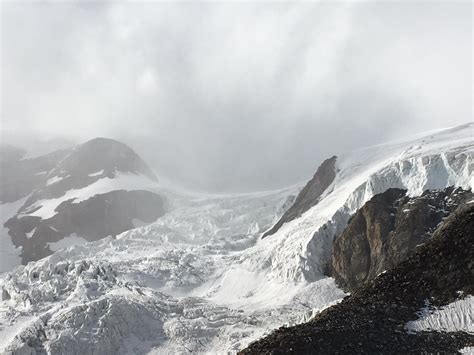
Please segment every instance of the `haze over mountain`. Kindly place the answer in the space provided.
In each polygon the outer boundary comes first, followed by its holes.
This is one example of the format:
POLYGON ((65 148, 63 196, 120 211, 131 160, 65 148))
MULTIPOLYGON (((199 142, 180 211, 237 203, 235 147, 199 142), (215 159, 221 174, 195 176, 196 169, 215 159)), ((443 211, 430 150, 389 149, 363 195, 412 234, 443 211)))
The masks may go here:
POLYGON ((215 192, 257 191, 279 188, 302 182, 324 159, 355 149, 431 130, 463 124, 472 118, 472 3, 467 1, 412 2, 408 1, 324 2, 201 3, 177 2, 22 2, 2 1, 1 6, 2 37, 0 54, 2 63, 1 100, 1 140, 25 144, 39 138, 68 137, 76 145, 100 136, 115 139, 130 146, 165 180, 193 189, 215 192))

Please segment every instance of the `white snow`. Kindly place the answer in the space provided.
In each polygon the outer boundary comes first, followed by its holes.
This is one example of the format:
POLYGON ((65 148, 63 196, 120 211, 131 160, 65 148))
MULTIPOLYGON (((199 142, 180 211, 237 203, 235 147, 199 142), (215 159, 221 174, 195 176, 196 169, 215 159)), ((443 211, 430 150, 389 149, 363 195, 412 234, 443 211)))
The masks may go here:
POLYGON ((28 208, 29 209, 21 214, 40 217, 43 219, 48 219, 52 217, 56 214, 55 210, 61 203, 72 199, 74 204, 86 200, 98 194, 102 194, 116 190, 128 190, 126 191, 141 189, 147 190, 156 188, 156 183, 155 183, 143 175, 129 174, 121 173, 123 174, 118 174, 112 179, 107 177, 100 179, 93 183, 81 189, 73 189, 69 190, 61 197, 54 199, 46 199, 38 201, 28 208))
POLYGON ((88 176, 92 177, 97 176, 98 176, 104 173, 104 170, 100 170, 102 171, 98 171, 90 174, 88 176))
POLYGON ((406 327, 409 332, 428 331, 439 331, 450 332, 463 331, 474 334, 474 296, 470 295, 465 298, 456 301, 438 309, 430 309, 429 304, 420 311, 421 316, 418 320, 407 322, 406 327))
POLYGON ((343 295, 330 278, 322 278, 315 283, 271 282, 253 265, 239 264, 239 259, 249 246, 255 244, 261 232, 269 227, 283 211, 281 207, 292 190, 205 198, 201 197, 175 198, 175 209, 154 224, 124 233, 115 239, 110 238, 61 250, 47 258, 27 265, 0 280, 0 286, 8 292, 11 298, 0 303, 0 323, 7 319, 16 329, 13 334, 10 325, 0 330, 0 351, 18 348, 38 324, 37 319, 48 320, 46 350, 54 352, 70 352, 89 353, 94 349, 102 353, 129 351, 129 346, 140 353, 157 352, 179 353, 191 351, 218 352, 234 352, 278 326, 295 324, 307 320, 318 311, 338 301, 343 295), (29 321, 21 317, 31 313, 29 321), (98 335, 91 340, 90 332, 98 335))
POLYGON ((26 233, 26 238, 29 239, 32 237, 36 229, 35 227, 34 229, 29 232, 26 233))
POLYGON ((54 176, 50 178, 46 181, 46 186, 49 186, 64 179, 64 177, 54 176))
POLYGON ((75 245, 80 245, 84 244, 88 242, 84 237, 79 236, 75 233, 74 233, 56 242, 52 242, 48 243, 48 246, 51 251, 56 251, 75 245))
MULTIPOLYGON (((7 291, 10 298, 0 302, 0 323, 5 325, 0 331, 0 351, 19 349, 40 330, 46 333, 45 350, 54 353, 74 352, 79 353, 183 353, 196 352, 219 353, 235 352, 279 326, 296 324, 307 320, 326 307, 339 301, 345 294, 335 286, 333 279, 322 276, 321 267, 330 257, 333 237, 346 226, 349 216, 375 194, 392 187, 407 188, 410 195, 417 195, 427 188, 441 188, 451 185, 472 187, 473 125, 467 125, 408 141, 367 148, 338 158, 336 179, 323 195, 319 203, 299 218, 284 225, 277 233, 264 239, 259 238, 283 213, 283 207, 289 195, 297 193, 297 188, 268 192, 226 196, 182 195, 162 190, 172 205, 172 210, 154 223, 124 233, 119 236, 60 250, 49 257, 0 276, 0 287, 7 291)), ((88 190, 68 192, 68 198, 82 199, 104 190, 116 190, 111 179, 101 179, 88 190)), ((53 207, 42 206, 38 214, 44 218, 54 211, 53 207)))

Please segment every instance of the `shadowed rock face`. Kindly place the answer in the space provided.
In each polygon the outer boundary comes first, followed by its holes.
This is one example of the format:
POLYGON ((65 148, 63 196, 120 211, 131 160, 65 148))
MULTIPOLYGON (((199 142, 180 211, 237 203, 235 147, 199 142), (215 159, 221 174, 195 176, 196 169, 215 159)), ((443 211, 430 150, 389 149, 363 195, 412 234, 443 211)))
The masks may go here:
POLYGON ((348 290, 353 290, 372 279, 382 272, 395 266, 414 253, 417 247, 428 240, 438 225, 452 212, 459 206, 473 198, 473 193, 451 187, 441 191, 426 191, 422 196, 411 198, 406 195, 406 190, 390 189, 383 193, 375 196, 356 212, 341 235, 334 241, 331 276, 335 277, 338 284, 348 290))
POLYGON ((293 205, 288 209, 277 223, 269 230, 263 234, 262 238, 264 238, 275 233, 280 229, 282 225, 300 216, 318 203, 322 194, 333 182, 336 174, 336 170, 335 165, 337 157, 333 156, 325 161, 320 165, 312 179, 306 184, 297 197, 293 205))
MULTIPOLYGON (((55 243, 72 235, 81 237, 88 241, 94 241, 110 235, 114 236, 134 227, 134 221, 148 223, 153 222, 165 213, 164 202, 160 196, 148 189, 147 181, 152 184, 158 180, 146 163, 131 149, 118 141, 102 138, 96 138, 72 149, 53 153, 38 158, 19 161, 25 168, 19 168, 8 173, 12 178, 2 182, 5 189, 11 191, 9 197, 13 200, 30 195, 14 217, 9 219, 5 224, 9 231, 13 244, 17 247, 22 247, 22 263, 37 260, 52 253, 51 243, 55 243), (57 200, 73 189, 79 191, 101 180, 106 190, 86 195, 81 199, 57 200), (120 190, 120 186, 113 188, 115 178, 120 178, 119 174, 126 175, 131 179, 137 179, 134 189, 130 191, 120 190), (34 216, 34 212, 48 204, 53 208, 54 214, 34 216), (16 184, 16 188, 9 189, 9 181, 15 182, 14 177, 23 173, 25 183, 16 184), (36 170, 41 170, 42 174, 37 175, 36 170), (109 181, 112 188, 106 189, 109 181)), ((5 161, 18 161, 18 154, 12 153, 3 155, 5 161)))
POLYGON ((432 306, 440 307, 453 302, 465 296, 474 294, 474 232, 474 203, 455 210, 436 231, 430 239, 413 254, 397 266, 362 286, 340 303, 325 310, 308 322, 297 326, 278 329, 266 337, 253 343, 239 354, 423 354, 452 354, 465 347, 474 346, 474 335, 463 332, 448 332, 426 331, 413 334, 408 333, 405 326, 408 322, 419 318, 419 310, 426 306, 427 299, 432 306))
POLYGON ((33 216, 15 217, 6 222, 6 227, 11 228, 9 232, 16 247, 22 246, 22 262, 26 264, 27 262, 40 259, 52 253, 48 243, 53 243, 73 234, 77 234, 88 241, 95 241, 110 235, 114 236, 134 227, 134 220, 147 223, 153 222, 165 213, 163 200, 160 196, 148 191, 137 190, 131 191, 118 190, 107 193, 93 196, 87 200, 77 203, 73 201, 65 201, 58 206, 56 215, 46 220, 33 216))

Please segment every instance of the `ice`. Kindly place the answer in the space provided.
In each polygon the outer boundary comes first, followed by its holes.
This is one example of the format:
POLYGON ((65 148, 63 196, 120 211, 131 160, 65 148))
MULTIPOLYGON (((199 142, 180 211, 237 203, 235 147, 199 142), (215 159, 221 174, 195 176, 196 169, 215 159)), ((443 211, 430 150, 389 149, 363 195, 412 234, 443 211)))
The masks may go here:
MULTIPOLYGON (((114 238, 110 237, 95 242, 67 247, 42 260, 21 266, 10 273, 0 275, 0 286, 6 293, 0 304, 0 351, 25 350, 39 341, 47 352, 106 353, 184 353, 195 352, 222 353, 235 352, 278 327, 306 321, 325 308, 340 301, 344 294, 332 280, 321 273, 330 256, 333 238, 344 229, 350 216, 374 195, 391 187, 407 188, 409 195, 421 194, 426 188, 443 188, 450 185, 472 188, 473 128, 473 124, 429 134, 430 136, 368 148, 338 157, 336 178, 318 204, 296 219, 283 225, 274 235, 261 239, 261 234, 275 223, 287 207, 288 197, 297 193, 301 186, 274 191, 247 194, 213 195, 180 193, 160 186, 159 195, 166 196, 171 211, 154 223, 128 231, 114 238)), ((68 192, 68 198, 85 199, 97 193, 117 189, 111 179, 101 179, 88 189, 68 192)), ((466 321, 452 315, 465 310, 465 305, 456 304, 449 317, 438 316, 440 325, 445 317, 464 327, 466 321)), ((43 216, 50 214, 53 208, 42 206, 39 213, 43 216)))

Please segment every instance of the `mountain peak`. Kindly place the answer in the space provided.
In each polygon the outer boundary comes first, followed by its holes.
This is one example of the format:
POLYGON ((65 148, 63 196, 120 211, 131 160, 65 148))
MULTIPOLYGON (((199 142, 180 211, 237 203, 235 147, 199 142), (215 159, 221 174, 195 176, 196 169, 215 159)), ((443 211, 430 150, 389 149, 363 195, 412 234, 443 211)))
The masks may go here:
POLYGON ((75 175, 84 176, 103 171, 104 176, 113 177, 116 172, 142 174, 154 181, 158 180, 155 174, 141 158, 129 147, 125 144, 113 139, 99 137, 88 141, 74 148, 71 153, 64 158, 58 165, 56 169, 49 174, 53 176, 75 175))

